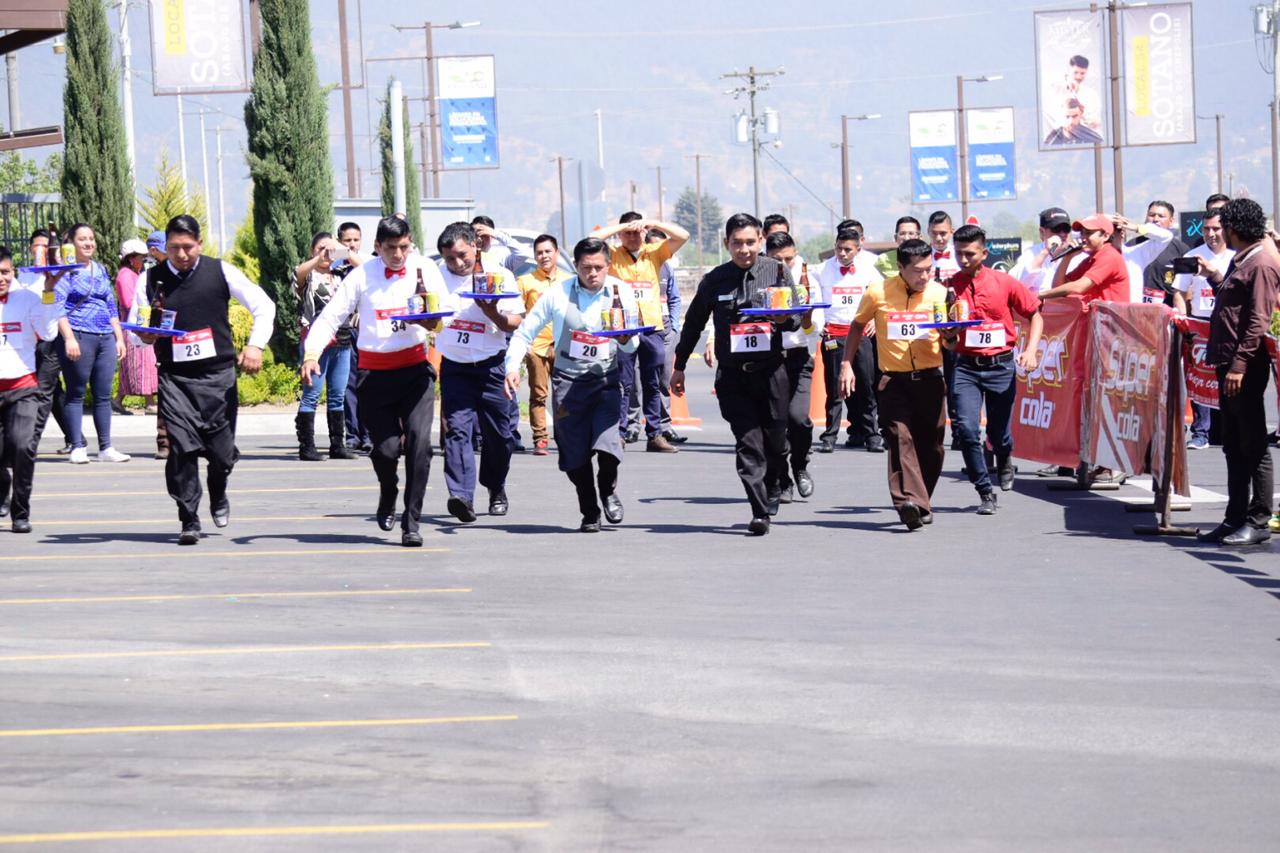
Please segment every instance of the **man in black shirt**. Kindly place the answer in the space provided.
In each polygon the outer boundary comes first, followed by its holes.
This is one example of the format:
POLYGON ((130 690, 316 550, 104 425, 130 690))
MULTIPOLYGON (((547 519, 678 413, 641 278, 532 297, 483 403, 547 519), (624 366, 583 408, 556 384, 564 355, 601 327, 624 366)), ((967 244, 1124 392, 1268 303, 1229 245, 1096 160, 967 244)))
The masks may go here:
MULTIPOLYGON (((1161 200, 1153 200, 1148 207, 1145 221, 1174 232, 1174 236, 1161 252, 1147 266, 1143 272, 1143 294, 1164 293, 1163 303, 1172 305, 1173 282, 1174 278, 1173 261, 1187 253, 1191 249, 1179 238, 1175 216, 1175 210, 1171 203, 1161 200)), ((1132 245, 1144 242, 1149 238, 1143 235, 1132 241, 1132 245)))
POLYGON ((703 277, 687 310, 676 354, 670 389, 679 396, 685 392, 684 370, 709 320, 713 321, 717 367, 715 387, 721 413, 734 432, 737 468, 753 512, 749 530, 754 536, 769 533, 769 517, 777 513, 781 496, 780 481, 786 467, 786 428, 790 386, 785 364, 780 332, 800 330, 802 322, 800 314, 743 315, 742 310, 770 307, 770 288, 781 286, 791 291, 790 305, 800 302, 788 269, 777 261, 760 254, 763 243, 763 228, 758 218, 741 212, 727 220, 725 244, 732 258, 703 277))

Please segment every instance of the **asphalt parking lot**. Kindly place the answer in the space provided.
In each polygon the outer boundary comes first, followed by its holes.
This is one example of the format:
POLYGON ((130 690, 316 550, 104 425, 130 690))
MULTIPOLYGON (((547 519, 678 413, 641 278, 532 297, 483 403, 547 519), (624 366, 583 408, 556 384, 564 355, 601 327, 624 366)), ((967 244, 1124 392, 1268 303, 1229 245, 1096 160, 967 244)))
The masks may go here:
MULTIPOLYGON (((439 458, 433 464, 422 550, 404 549, 372 521, 377 488, 367 461, 299 463, 286 435, 244 435, 232 486, 232 526, 178 549, 176 513, 144 435, 119 440, 134 461, 74 468, 49 454, 37 468, 32 536, 0 532, 0 846, 75 850, 734 850, 1276 850, 1280 844, 1280 559, 1274 546, 1239 552, 1134 536, 1122 501, 1143 498, 1137 485, 1110 494, 1050 492, 1045 481, 1022 475, 994 518, 981 518, 954 452, 936 498, 937 524, 908 535, 888 505, 883 456, 843 449, 814 459, 815 496, 784 507, 769 537, 751 539, 729 441, 699 369, 691 405, 705 422, 678 456, 629 452, 621 473, 626 521, 595 536, 578 535, 574 494, 552 458, 517 456, 509 483, 510 515, 459 527, 445 513, 439 458)), ((1225 469, 1217 450, 1191 454, 1196 496, 1178 523, 1209 526, 1220 519, 1225 469)))

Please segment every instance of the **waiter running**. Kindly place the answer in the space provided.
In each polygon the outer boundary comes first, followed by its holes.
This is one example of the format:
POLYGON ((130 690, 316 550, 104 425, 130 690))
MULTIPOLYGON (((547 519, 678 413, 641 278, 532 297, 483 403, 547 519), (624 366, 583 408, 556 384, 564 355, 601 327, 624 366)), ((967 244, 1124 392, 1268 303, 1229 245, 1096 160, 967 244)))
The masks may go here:
POLYGON ((616 292, 625 308, 634 307, 634 296, 625 283, 608 275, 611 254, 607 242, 590 236, 578 242, 573 251, 577 276, 551 284, 514 333, 505 360, 505 393, 513 399, 520 383, 520 363, 541 330, 551 326, 555 353, 552 381, 554 439, 558 449, 559 467, 575 486, 582 518, 580 532, 591 533, 600 531, 601 502, 605 518, 612 524, 622 523, 624 510, 616 491, 624 444, 616 423, 622 399, 618 350, 634 352, 639 342, 632 336, 613 338, 597 336, 603 325, 603 313, 610 308, 616 292))
POLYGON ((7 248, 0 247, 0 455, 0 475, 4 479, 6 500, 12 518, 11 528, 14 533, 31 533, 30 504, 37 448, 36 426, 43 397, 37 375, 37 346, 40 341, 53 340, 57 333, 57 321, 62 312, 54 296, 54 288, 60 276, 44 276, 44 289, 38 294, 33 290, 14 286, 15 271, 12 256, 7 248))
MULTIPOLYGON (((441 356, 441 412, 444 423, 445 478, 449 496, 446 509, 462 523, 475 522, 474 499, 477 477, 473 439, 477 430, 482 437, 478 480, 489 492, 488 513, 493 516, 506 516, 509 507, 505 484, 517 438, 508 412, 511 402, 506 393, 504 361, 508 335, 519 327, 525 309, 520 299, 471 299, 456 295, 476 287, 477 235, 470 223, 458 222, 448 225, 436 241, 442 259, 439 266, 445 289, 440 309, 456 311, 434 341, 441 356)), ((491 270, 482 265, 482 272, 493 279, 492 291, 519 294, 506 268, 491 270)))
POLYGON ((980 498, 979 515, 994 515, 998 504, 984 452, 981 431, 981 415, 985 403, 988 442, 993 450, 1000 489, 1008 492, 1014 484, 1011 419, 1016 393, 1014 313, 1029 321, 1028 336, 1016 364, 1028 373, 1038 365, 1038 346, 1043 329, 1039 298, 1016 278, 984 266, 988 255, 985 232, 977 226, 965 225, 955 231, 953 241, 959 270, 950 281, 961 317, 981 321, 980 325, 943 332, 943 345, 957 353, 952 394, 956 403, 957 419, 952 427, 961 445, 970 482, 975 486, 980 498))
POLYGON ((151 305, 154 324, 156 309, 173 312, 174 327, 186 333, 180 337, 140 335, 144 343, 153 343, 158 365, 159 415, 166 424, 170 446, 165 472, 169 494, 176 501, 181 525, 179 545, 196 545, 200 539, 199 507, 202 495, 197 462, 202 454, 206 459, 211 511, 215 527, 227 527, 231 510, 226 491, 228 479, 239 453, 235 446, 235 425, 238 406, 236 367, 251 375, 262 368, 262 350, 271 338, 276 308, 263 289, 225 261, 210 258, 202 263, 201 227, 193 216, 182 214, 171 219, 165 229, 167 260, 147 272, 146 300, 151 305), (237 359, 227 310, 233 298, 252 313, 253 323, 246 346, 237 359))
POLYGON ((945 453, 943 443, 946 414, 946 391, 938 333, 919 327, 934 320, 935 310, 947 308, 947 287, 933 280, 934 262, 931 247, 922 240, 905 240, 897 249, 900 275, 868 286, 850 329, 840 373, 840 394, 847 397, 855 391, 856 381, 852 362, 867 324, 874 322, 881 376, 878 386, 879 421, 887 443, 889 492, 902 522, 912 531, 932 522, 931 497, 941 472, 945 453))
POLYGON ((403 547, 419 547, 422 543, 419 524, 432 453, 431 432, 434 411, 436 374, 427 357, 427 329, 436 324, 432 321, 407 321, 391 319, 408 313, 409 300, 416 293, 420 276, 427 293, 445 294, 437 267, 411 251, 412 239, 407 221, 390 216, 379 221, 375 237, 375 258, 354 268, 339 284, 328 304, 314 320, 304 343, 303 381, 309 384, 320 374, 319 356, 354 312, 359 314, 357 391, 360 423, 368 429, 373 448, 369 456, 381 489, 375 517, 381 530, 390 531, 394 525, 398 488, 397 464, 403 447, 405 474, 404 510, 401 521, 403 547))
POLYGON ((751 508, 750 534, 760 536, 770 532, 770 516, 778 513, 787 449, 786 429, 790 388, 782 345, 782 332, 799 331, 805 323, 800 315, 747 316, 740 313, 743 309, 768 307, 770 288, 780 285, 791 290, 791 305, 801 301, 787 269, 777 261, 762 254, 763 234, 761 222, 749 213, 737 213, 727 220, 724 241, 732 259, 704 275, 689 306, 677 349, 670 389, 679 396, 685 389, 684 371, 708 320, 714 323, 715 356, 718 363, 715 388, 721 414, 729 424, 735 438, 736 466, 751 508))

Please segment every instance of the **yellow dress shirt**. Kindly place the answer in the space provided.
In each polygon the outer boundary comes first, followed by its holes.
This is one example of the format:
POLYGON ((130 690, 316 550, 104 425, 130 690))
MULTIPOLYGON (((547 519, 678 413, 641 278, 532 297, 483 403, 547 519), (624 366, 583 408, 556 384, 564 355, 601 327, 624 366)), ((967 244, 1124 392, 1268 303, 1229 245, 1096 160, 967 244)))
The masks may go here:
MULTIPOLYGON (((536 267, 533 272, 520 276, 516 281, 527 313, 552 284, 567 280, 570 276, 557 266, 549 276, 536 267)), ((532 342, 531 351, 536 355, 544 358, 553 354, 554 344, 552 327, 549 323, 532 342)))
POLYGON ((874 321, 876 342, 880 370, 888 372, 907 372, 943 366, 939 333, 931 330, 914 339, 902 339, 902 330, 897 328, 891 338, 889 326, 891 321, 904 322, 907 318, 902 316, 910 313, 927 312, 929 316, 924 322, 932 322, 935 304, 946 306, 947 289, 939 283, 931 280, 921 294, 910 293, 903 279, 898 275, 886 280, 868 285, 857 310, 855 322, 865 324, 874 321))
POLYGON ((611 251, 610 274, 631 285, 644 325, 654 325, 658 331, 664 329, 660 273, 662 265, 673 256, 668 239, 657 243, 643 245, 635 258, 624 246, 617 246, 611 251))

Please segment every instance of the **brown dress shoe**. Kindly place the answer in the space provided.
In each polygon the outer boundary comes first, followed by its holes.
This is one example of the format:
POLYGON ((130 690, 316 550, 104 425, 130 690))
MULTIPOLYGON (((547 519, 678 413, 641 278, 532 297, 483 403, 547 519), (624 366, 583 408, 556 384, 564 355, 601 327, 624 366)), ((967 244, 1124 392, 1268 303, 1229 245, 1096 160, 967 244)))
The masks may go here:
POLYGON ((659 434, 649 439, 646 448, 646 452, 669 453, 677 453, 680 451, 675 447, 665 438, 659 434))

